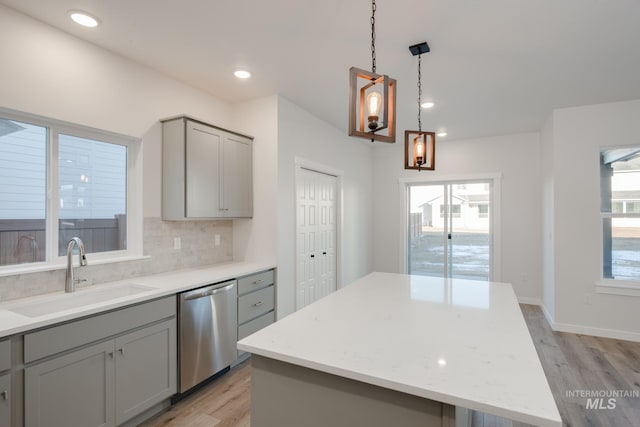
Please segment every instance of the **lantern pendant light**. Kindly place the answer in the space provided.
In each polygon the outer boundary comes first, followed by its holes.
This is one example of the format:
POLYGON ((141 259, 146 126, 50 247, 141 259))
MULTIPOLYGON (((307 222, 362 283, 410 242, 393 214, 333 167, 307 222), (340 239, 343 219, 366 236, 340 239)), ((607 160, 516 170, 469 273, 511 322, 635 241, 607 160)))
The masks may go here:
POLYGON ((391 143, 395 142, 395 111, 397 84, 396 80, 384 75, 376 74, 375 29, 375 23, 376 1, 372 0, 371 35, 372 72, 354 67, 350 68, 349 77, 350 92, 349 109, 349 136, 359 137, 391 143))
POLYGON ((422 94, 421 79, 421 55, 430 51, 428 44, 424 42, 416 45, 410 46, 410 50, 413 55, 418 57, 418 130, 405 130, 405 169, 430 170, 435 170, 435 132, 430 132, 422 131, 421 124, 421 98, 422 94))

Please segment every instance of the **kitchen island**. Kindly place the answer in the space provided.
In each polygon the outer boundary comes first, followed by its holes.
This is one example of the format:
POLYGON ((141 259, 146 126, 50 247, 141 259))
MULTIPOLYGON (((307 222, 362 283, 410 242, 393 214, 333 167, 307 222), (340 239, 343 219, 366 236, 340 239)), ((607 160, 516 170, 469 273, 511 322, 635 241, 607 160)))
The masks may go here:
POLYGON ((238 342, 238 349, 252 353, 252 426, 269 426, 436 425, 455 425, 455 408, 466 408, 540 426, 561 426, 562 422, 544 373, 512 288, 509 284, 384 273, 373 273, 238 342))

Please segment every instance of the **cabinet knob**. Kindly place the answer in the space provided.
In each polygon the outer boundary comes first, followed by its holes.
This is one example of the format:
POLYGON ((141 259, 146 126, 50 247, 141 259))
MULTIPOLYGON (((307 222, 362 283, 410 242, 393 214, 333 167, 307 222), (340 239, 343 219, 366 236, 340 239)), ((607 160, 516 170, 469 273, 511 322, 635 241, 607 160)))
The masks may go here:
POLYGON ((325 251, 324 250, 322 254, 325 255, 328 253, 325 251))
POLYGON ((315 254, 311 254, 310 256, 311 258, 315 258, 315 254))
POLYGON ((2 396, 3 400, 7 401, 9 396, 9 394, 7 390, 3 390, 5 391, 0 392, 0 396, 2 396))

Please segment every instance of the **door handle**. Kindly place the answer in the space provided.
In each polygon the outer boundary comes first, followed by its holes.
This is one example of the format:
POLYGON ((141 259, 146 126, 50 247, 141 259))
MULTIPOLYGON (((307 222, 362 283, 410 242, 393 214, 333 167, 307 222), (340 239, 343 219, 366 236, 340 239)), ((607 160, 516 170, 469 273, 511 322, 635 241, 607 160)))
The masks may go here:
POLYGON ((9 397, 9 394, 7 390, 3 390, 5 391, 0 392, 0 396, 2 396, 3 400, 7 401, 9 397))
POLYGON ((119 349, 119 351, 123 357, 124 355, 124 347, 123 347, 119 349))

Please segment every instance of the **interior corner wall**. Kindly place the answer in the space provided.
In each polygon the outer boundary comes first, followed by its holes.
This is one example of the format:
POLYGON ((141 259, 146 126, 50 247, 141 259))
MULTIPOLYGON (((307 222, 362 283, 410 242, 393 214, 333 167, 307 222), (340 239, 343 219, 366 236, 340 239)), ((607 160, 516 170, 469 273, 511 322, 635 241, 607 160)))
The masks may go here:
POLYGON ((372 271, 373 172, 372 167, 372 150, 366 141, 350 137, 282 97, 278 97, 278 208, 277 231, 278 281, 278 316, 281 318, 295 311, 295 226, 295 214, 296 210, 295 195, 295 158, 299 157, 330 168, 344 172, 343 179, 342 209, 343 221, 340 258, 342 270, 338 280, 343 286, 372 271))
POLYGON ((3 107, 141 138, 144 153, 143 208, 145 217, 159 217, 161 213, 161 133, 160 119, 181 114, 189 114, 222 127, 232 127, 231 107, 227 103, 130 60, 33 19, 0 4, 0 48, 4 59, 0 68, 0 102, 3 107))
POLYGON ((530 302, 539 302, 542 296, 541 220, 540 215, 541 196, 540 173, 540 135, 536 132, 475 139, 452 141, 441 139, 436 142, 436 171, 404 170, 404 143, 397 143, 392 146, 376 147, 374 151, 374 187, 375 191, 374 214, 374 267, 375 271, 400 272, 400 251, 402 238, 401 219, 403 214, 399 178, 448 179, 453 176, 462 176, 500 173, 502 177, 501 235, 502 269, 500 275, 501 281, 512 283, 517 297, 530 302))
POLYGON ((254 137, 253 144, 253 219, 234 219, 233 240, 233 259, 239 261, 250 261, 276 264, 277 217, 278 139, 278 100, 277 95, 236 104, 233 109, 234 128, 254 137))
POLYGON ((602 147, 640 145, 637 126, 640 121, 640 100, 554 110, 553 122, 554 160, 553 181, 554 199, 553 203, 555 239, 554 255, 555 319, 557 329, 562 330, 629 339, 640 340, 640 297, 603 294, 595 293, 595 286, 601 276, 602 261, 601 242, 599 153, 602 147))
POLYGON ((554 124, 553 115, 552 113, 545 122, 541 134, 541 156, 542 202, 541 210, 542 222, 542 251, 543 273, 542 302, 542 309, 550 322, 554 322, 555 316, 555 292, 554 279, 555 275, 554 264, 554 185, 553 177, 554 165, 554 133, 553 128, 554 124))

